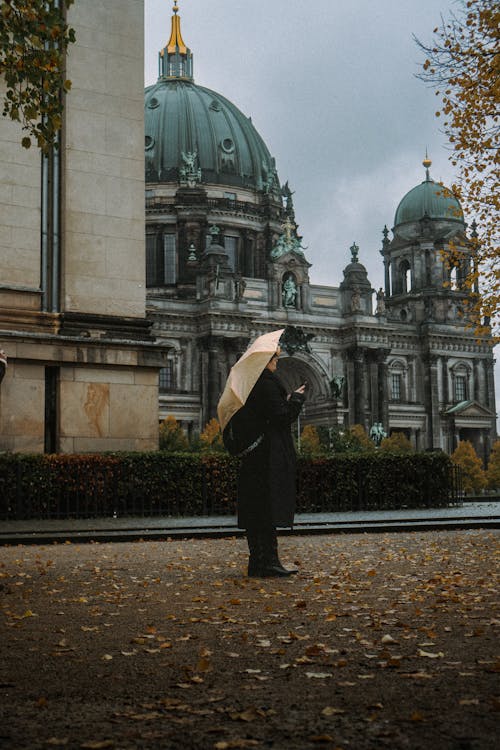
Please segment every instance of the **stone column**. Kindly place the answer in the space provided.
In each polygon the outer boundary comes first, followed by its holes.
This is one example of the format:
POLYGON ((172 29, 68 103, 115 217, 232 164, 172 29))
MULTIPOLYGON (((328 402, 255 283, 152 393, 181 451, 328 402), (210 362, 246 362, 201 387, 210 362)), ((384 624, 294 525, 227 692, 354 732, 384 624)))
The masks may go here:
POLYGON ((373 412, 374 421, 382 422, 384 428, 389 435, 389 390, 387 366, 386 360, 390 353, 390 349, 378 349, 376 355, 377 391, 377 410, 373 412))
POLYGON ((367 365, 366 365, 369 375, 369 392, 370 426, 376 421, 380 421, 380 394, 379 383, 378 362, 377 351, 369 351, 367 354, 367 365))
POLYGON ((219 370, 219 362, 221 357, 221 353, 216 339, 211 338, 209 345, 208 354, 208 398, 207 411, 209 420, 217 416, 217 406, 220 395, 219 370))
POLYGON ((424 371, 424 401, 426 405, 427 416, 428 420, 427 425, 427 448, 433 449, 440 448, 440 438, 438 378, 438 366, 439 358, 436 354, 427 353, 425 360, 424 371))
POLYGON ((356 423, 355 400, 355 368, 354 363, 347 351, 345 355, 346 361, 345 369, 347 381, 345 387, 345 397, 347 401, 349 425, 351 426, 356 423))
POLYGON ((448 369, 448 358, 444 356, 441 357, 442 373, 442 400, 444 404, 450 403, 449 392, 448 369))
POLYGON ((365 412, 365 375, 366 377, 365 368, 366 364, 365 359, 365 353, 363 349, 356 347, 353 352, 354 374, 354 407, 355 423, 360 424, 366 427, 365 421, 366 417, 365 412))
POLYGON ((485 394, 485 401, 487 405, 492 412, 496 412, 494 381, 494 367, 495 361, 492 357, 484 360, 486 393, 485 394))

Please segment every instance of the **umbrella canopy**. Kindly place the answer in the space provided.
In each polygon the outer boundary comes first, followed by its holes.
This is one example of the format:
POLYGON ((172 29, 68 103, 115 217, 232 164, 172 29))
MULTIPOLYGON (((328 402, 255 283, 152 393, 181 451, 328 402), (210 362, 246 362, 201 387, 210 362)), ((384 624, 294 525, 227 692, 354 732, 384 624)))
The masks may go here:
POLYGON ((231 369, 222 395, 219 401, 217 410, 219 422, 223 431, 232 416, 243 406, 255 384, 271 358, 278 348, 280 338, 285 329, 280 329, 263 335, 257 338, 235 364, 231 369))

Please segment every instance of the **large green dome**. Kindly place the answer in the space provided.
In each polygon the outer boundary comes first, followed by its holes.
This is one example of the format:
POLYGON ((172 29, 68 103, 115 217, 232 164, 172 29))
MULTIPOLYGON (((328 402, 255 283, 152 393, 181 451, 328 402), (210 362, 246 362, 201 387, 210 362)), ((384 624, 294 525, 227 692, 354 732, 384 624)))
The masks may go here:
POLYGON ((426 174, 426 180, 412 189, 403 197, 396 211, 394 223, 395 227, 405 223, 418 221, 425 217, 433 219, 444 219, 464 223, 464 217, 459 201, 454 197, 441 185, 430 178, 429 173, 430 160, 426 160, 423 165, 427 167, 426 174))
POLYGON ((280 189, 275 169, 275 164, 264 142, 251 122, 237 107, 220 94, 196 84, 188 78, 172 77, 162 79, 145 89, 145 161, 147 182, 162 182, 177 181, 183 162, 182 153, 196 153, 197 165, 201 170, 201 182, 239 186, 256 190, 275 191, 280 189))

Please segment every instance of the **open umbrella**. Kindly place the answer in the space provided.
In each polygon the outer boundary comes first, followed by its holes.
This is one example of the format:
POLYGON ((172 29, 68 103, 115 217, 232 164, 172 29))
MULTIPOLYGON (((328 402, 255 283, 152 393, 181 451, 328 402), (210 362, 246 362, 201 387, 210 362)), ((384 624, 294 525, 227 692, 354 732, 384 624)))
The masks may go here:
POLYGON ((231 418, 245 403, 252 389, 272 356, 277 350, 280 338, 285 329, 280 329, 263 335, 257 338, 235 364, 231 369, 222 395, 219 401, 217 410, 219 422, 223 431, 231 418))

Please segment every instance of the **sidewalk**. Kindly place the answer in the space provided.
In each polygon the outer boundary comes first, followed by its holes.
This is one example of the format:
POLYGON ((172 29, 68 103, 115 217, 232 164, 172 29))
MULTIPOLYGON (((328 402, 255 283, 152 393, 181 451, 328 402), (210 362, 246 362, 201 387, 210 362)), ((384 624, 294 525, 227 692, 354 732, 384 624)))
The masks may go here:
MULTIPOLYGON (((142 539, 220 537, 242 535, 243 531, 237 528, 235 516, 215 516, 211 517, 135 517, 6 521, 0 522, 0 545, 25 544, 44 544, 56 542, 127 541, 142 539)), ((500 528, 500 502, 495 501, 465 503, 459 507, 429 509, 297 514, 293 530, 283 529, 282 534, 344 533, 381 532, 463 528, 500 528)))

